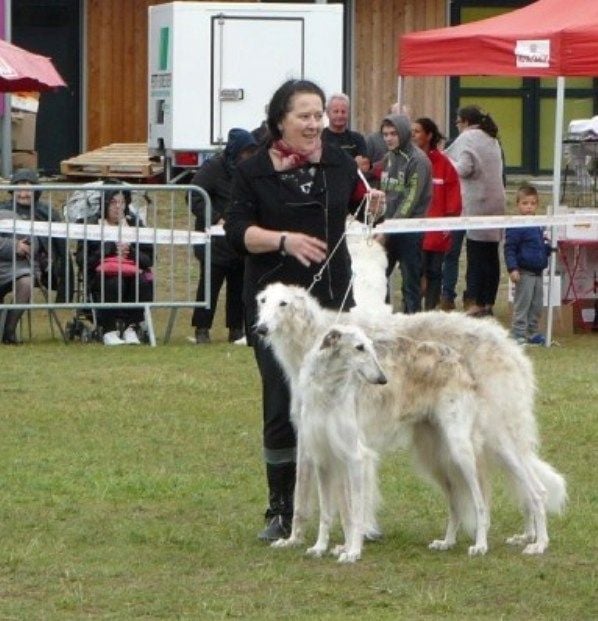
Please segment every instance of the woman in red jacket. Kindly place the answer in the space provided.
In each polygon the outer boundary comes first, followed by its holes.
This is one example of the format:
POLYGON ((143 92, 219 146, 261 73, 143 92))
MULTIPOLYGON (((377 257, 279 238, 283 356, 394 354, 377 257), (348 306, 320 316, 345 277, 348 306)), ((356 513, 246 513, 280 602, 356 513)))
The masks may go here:
MULTIPOLYGON (((457 216, 461 214, 461 198, 459 177, 449 158, 438 149, 438 145, 444 139, 433 119, 422 117, 414 121, 412 125, 412 135, 414 143, 420 148, 427 153, 432 165, 433 185, 433 197, 427 212, 426 216, 431 218, 457 216)), ((422 247, 423 257, 423 280, 422 293, 425 299, 425 310, 432 310, 438 305, 440 297, 442 274, 442 265, 445 253, 451 248, 452 238, 450 231, 429 231, 424 234, 422 247)))

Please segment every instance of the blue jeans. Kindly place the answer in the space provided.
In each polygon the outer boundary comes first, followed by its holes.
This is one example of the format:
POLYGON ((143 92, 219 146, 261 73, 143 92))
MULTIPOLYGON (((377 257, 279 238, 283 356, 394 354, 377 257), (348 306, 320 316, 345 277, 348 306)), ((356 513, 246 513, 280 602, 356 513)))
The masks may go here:
POLYGON ((391 275, 396 263, 399 263, 402 281, 403 310, 405 314, 412 314, 421 311, 421 294, 422 256, 421 245, 423 234, 419 233, 404 233, 389 235, 386 241, 386 249, 388 260, 388 266, 386 274, 388 279, 391 275))
POLYGON ((452 233, 452 245, 450 250, 445 255, 442 270, 442 282, 441 297, 453 301, 456 297, 456 289, 459 273, 459 259, 466 231, 464 230, 454 230, 452 233))

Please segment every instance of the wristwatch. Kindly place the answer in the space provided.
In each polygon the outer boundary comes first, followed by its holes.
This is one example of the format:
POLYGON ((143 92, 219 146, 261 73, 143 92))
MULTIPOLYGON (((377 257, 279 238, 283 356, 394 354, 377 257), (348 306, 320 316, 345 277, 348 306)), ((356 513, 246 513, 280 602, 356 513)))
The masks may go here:
POLYGON ((286 256, 287 254, 285 247, 286 237, 287 239, 287 233, 283 232, 281 235, 279 245, 278 251, 282 256, 286 256))

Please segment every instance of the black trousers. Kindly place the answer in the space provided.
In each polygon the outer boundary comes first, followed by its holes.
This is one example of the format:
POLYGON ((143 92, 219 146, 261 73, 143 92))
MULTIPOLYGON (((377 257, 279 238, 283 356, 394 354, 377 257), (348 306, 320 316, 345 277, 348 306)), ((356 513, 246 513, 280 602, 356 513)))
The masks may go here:
POLYGON ((423 261, 422 262, 423 273, 426 277, 427 285, 424 299, 426 311, 435 309, 439 302, 440 298, 442 278, 442 269, 444 256, 443 252, 428 251, 424 250, 422 254, 423 261))
POLYGON ((267 347, 259 336, 253 335, 253 347, 261 378, 262 384, 263 414, 263 443, 265 462, 273 464, 295 461, 296 436, 294 428, 290 420, 290 390, 284 373, 273 354, 271 348, 267 347))
MULTIPOLYGON (((101 301, 101 286, 102 276, 96 274, 92 279, 90 285, 94 301, 114 302, 153 301, 153 282, 144 280, 142 274, 139 279, 139 289, 137 298, 136 277, 123 277, 119 299, 119 276, 103 277, 104 283, 104 299, 101 301)), ((127 326, 140 323, 144 318, 144 312, 142 308, 120 308, 105 308, 97 309, 97 320, 104 333, 116 330, 117 322, 119 319, 127 326)))
MULTIPOLYGON (((202 308, 194 308, 191 325, 198 328, 211 328, 215 314, 219 295, 222 286, 226 280, 226 327, 230 329, 241 329, 244 323, 242 295, 244 268, 243 260, 225 265, 211 264, 211 282, 210 309, 202 308)), ((202 269, 195 300, 200 301, 204 300, 205 276, 205 270, 202 269)))
POLYGON ((500 276, 499 247, 499 242, 478 241, 467 239, 466 245, 467 259, 467 293, 477 306, 492 306, 495 302, 499 284, 500 276))

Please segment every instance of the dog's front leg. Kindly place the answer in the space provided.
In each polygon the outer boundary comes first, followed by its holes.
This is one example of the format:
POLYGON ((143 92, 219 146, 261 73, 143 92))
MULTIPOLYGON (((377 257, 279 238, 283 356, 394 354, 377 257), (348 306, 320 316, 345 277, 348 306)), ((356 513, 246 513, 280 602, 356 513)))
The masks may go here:
POLYGON ((310 509, 310 501, 311 491, 314 484, 314 468, 313 463, 304 450, 300 432, 298 429, 297 438, 297 455, 296 478, 294 493, 292 526, 290 536, 286 539, 279 539, 273 542, 271 546, 277 548, 283 548, 301 546, 304 542, 304 535, 305 525, 309 517, 310 509))
POLYGON ((437 539, 431 542, 428 547, 431 550, 445 551, 450 549, 455 546, 458 532, 460 525, 460 520, 458 515, 457 502, 458 500, 454 490, 452 490, 450 481, 448 479, 443 482, 443 487, 446 494, 449 506, 448 520, 444 539, 437 539))
POLYGON ((348 458, 347 463, 347 473, 349 497, 349 517, 347 526, 345 532, 345 550, 338 556, 338 561, 342 563, 351 563, 360 559, 363 544, 364 522, 364 504, 365 500, 364 493, 364 481, 365 477, 364 468, 364 461, 361 447, 358 446, 353 457, 348 458))
POLYGON ((473 503, 476 519, 475 544, 469 547, 468 552, 470 556, 483 555, 487 553, 488 508, 479 481, 475 454, 471 438, 471 427, 469 423, 473 418, 467 416, 468 410, 461 405, 461 409, 457 409, 452 412, 448 412, 444 421, 444 428, 452 460, 460 470, 467 485, 473 503))
POLYGON ((316 468, 320 512, 318 536, 316 543, 305 551, 309 556, 320 557, 328 550, 330 530, 333 518, 334 506, 332 494, 331 468, 327 465, 318 465, 316 468))

